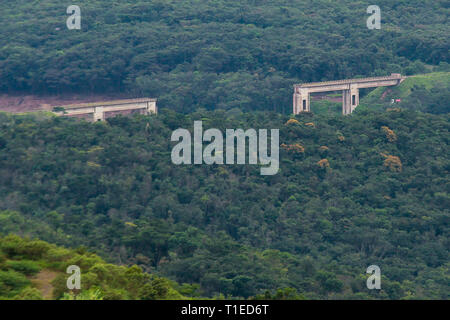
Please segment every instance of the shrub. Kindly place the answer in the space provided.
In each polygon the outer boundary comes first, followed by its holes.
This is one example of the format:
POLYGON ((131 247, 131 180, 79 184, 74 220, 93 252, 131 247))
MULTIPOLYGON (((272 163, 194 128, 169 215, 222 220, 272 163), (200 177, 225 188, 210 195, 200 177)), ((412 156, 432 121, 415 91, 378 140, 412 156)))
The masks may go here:
POLYGON ((10 268, 16 271, 26 275, 33 275, 39 272, 40 268, 36 262, 28 260, 22 260, 20 261, 7 261, 6 265, 10 268))
POLYGON ((0 269, 2 269, 4 264, 6 261, 6 257, 4 253, 0 251, 0 269))
POLYGON ((31 283, 26 277, 26 276, 22 274, 12 270, 6 271, 0 271, 0 296, 12 297, 19 293, 20 291, 31 283))
POLYGON ((382 126, 381 129, 384 133, 386 137, 389 142, 393 142, 397 141, 397 137, 394 131, 390 129, 390 128, 386 126, 382 126))
POLYGON ((43 298, 42 294, 39 290, 35 288, 28 287, 24 289, 21 292, 12 299, 16 300, 43 300, 43 298))
POLYGON ((6 253, 10 257, 18 256, 22 256, 34 260, 39 259, 49 250, 51 246, 47 243, 39 240, 35 240, 23 239, 17 236, 13 235, 8 236, 3 238, 1 243, 1 247, 2 251, 6 253))
POLYGON ((323 159, 319 161, 318 160, 317 164, 320 168, 325 169, 326 169, 330 167, 329 161, 327 159, 323 159))
POLYGON ((285 125, 291 125, 295 124, 299 125, 300 123, 298 120, 294 119, 289 119, 286 123, 285 125))
POLYGON ((402 170, 402 163, 399 157, 398 156, 388 155, 382 153, 381 155, 385 158, 383 165, 388 168, 393 172, 401 172, 402 170))
POLYGON ((305 152, 305 148, 301 145, 298 143, 289 145, 283 144, 281 144, 281 147, 287 151, 293 153, 303 153, 305 152))

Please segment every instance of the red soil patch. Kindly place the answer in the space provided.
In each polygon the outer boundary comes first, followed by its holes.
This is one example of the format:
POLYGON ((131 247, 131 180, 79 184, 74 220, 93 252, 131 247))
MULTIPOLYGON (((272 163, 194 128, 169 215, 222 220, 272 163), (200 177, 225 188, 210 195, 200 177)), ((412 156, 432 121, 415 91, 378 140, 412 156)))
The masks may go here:
POLYGON ((393 91, 390 89, 386 89, 385 91, 380 98, 380 100, 384 100, 387 95, 393 91))
POLYGON ((123 96, 107 95, 87 95, 75 94, 53 95, 42 96, 34 95, 16 95, 0 94, 0 111, 4 111, 16 113, 34 111, 42 110, 51 111, 54 106, 58 106, 82 103, 105 101, 124 98, 123 96))

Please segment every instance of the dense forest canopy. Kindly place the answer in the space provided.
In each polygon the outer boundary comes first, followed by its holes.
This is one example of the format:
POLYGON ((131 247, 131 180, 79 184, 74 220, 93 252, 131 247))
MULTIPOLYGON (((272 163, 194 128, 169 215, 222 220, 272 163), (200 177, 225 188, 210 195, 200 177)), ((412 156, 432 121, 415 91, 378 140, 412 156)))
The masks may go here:
POLYGON ((185 116, 165 109, 158 116, 117 117, 102 123, 90 123, 41 115, 10 115, 0 112, 0 232, 33 236, 66 246, 84 245, 93 249, 111 262, 137 264, 144 270, 168 277, 180 283, 199 284, 198 294, 203 296, 252 297, 293 296, 308 298, 448 298, 449 234, 449 115, 433 115, 394 108, 387 112, 371 112, 362 108, 350 117, 304 114, 294 118, 276 113, 225 111, 198 111, 185 116), (192 127, 193 121, 202 119, 204 128, 280 128, 280 172, 274 176, 261 176, 258 167, 249 165, 219 166, 172 165, 170 158, 172 129, 192 127), (365 270, 371 263, 382 267, 383 285, 381 292, 370 292, 365 286, 365 270))
POLYGON ((292 84, 297 82, 327 80, 361 76, 382 75, 398 72, 409 74, 425 72, 428 65, 446 69, 449 62, 449 3, 444 0, 378 0, 377 5, 381 7, 382 23, 381 30, 370 30, 366 27, 367 9, 372 1, 284 0, 188 0, 126 1, 92 0, 80 1, 82 30, 67 30, 66 25, 66 9, 73 1, 39 1, 17 0, 0 2, 0 90, 4 92, 63 93, 121 92, 127 95, 158 97, 160 106, 183 112, 189 112, 198 108, 215 109, 269 110, 288 113, 291 109, 292 84))

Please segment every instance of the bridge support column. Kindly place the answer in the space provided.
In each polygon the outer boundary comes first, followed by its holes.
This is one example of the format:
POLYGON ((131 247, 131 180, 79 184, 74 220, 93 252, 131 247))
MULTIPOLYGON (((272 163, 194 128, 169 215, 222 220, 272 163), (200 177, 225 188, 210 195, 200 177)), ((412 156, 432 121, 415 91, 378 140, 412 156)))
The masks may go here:
POLYGON ((103 121, 105 118, 105 114, 103 110, 103 107, 96 107, 94 111, 93 118, 94 121, 103 121))
POLYGON ((351 109, 350 113, 352 113, 354 110, 359 104, 359 90, 357 86, 352 84, 353 85, 350 85, 351 103, 351 109))
POLYGON ((349 89, 343 91, 342 98, 343 96, 343 114, 346 115, 351 114, 354 110, 359 104, 359 90, 357 86, 351 85, 349 89))
POLYGON ((295 92, 293 98, 293 112, 294 114, 298 114, 301 112, 310 112, 310 94, 308 90, 304 90, 302 89, 295 92))
POLYGON ((301 97, 300 96, 296 91, 293 95, 293 114, 295 115, 299 113, 299 109, 301 97))
POLYGON ((343 90, 342 95, 343 100, 343 104, 342 111, 343 115, 346 115, 351 113, 351 105, 350 99, 351 101, 351 95, 350 90, 343 90))

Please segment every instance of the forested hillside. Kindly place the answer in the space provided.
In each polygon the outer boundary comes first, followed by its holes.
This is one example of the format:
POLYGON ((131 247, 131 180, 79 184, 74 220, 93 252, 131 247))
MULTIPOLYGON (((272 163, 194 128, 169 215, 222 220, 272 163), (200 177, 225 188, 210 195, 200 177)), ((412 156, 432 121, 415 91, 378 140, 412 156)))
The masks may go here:
POLYGON ((184 283, 199 285, 198 295, 212 297, 221 294, 227 297, 273 297, 294 296, 298 298, 448 298, 449 236, 449 116, 428 114, 397 109, 377 113, 359 110, 349 117, 305 114, 293 118, 277 113, 242 113, 237 110, 223 111, 198 111, 185 116, 165 109, 157 116, 117 117, 102 123, 90 123, 38 114, 23 116, 0 113, 0 232, 31 236, 69 247, 87 246, 111 262, 137 264, 144 270, 184 283), (280 128, 280 173, 273 176, 261 176, 257 166, 174 166, 170 158, 172 129, 192 127, 193 121, 201 119, 205 128, 280 128), (383 286, 380 292, 371 292, 365 287, 366 269, 371 263, 381 266, 383 286))
POLYGON ((376 4, 381 7, 382 21, 381 30, 370 30, 366 27, 367 9, 372 1, 286 0, 188 0, 126 1, 92 0, 80 2, 81 14, 81 30, 67 30, 66 25, 66 9, 73 1, 38 1, 17 0, 0 2, 0 91, 8 93, 46 93, 83 92, 87 93, 122 92, 129 95, 158 97, 160 106, 183 112, 189 112, 198 108, 215 109, 267 110, 290 113, 292 84, 297 82, 340 79, 359 76, 386 75, 396 71, 405 74, 423 73, 428 70, 448 70, 449 56, 449 6, 446 0, 379 0, 376 4))

